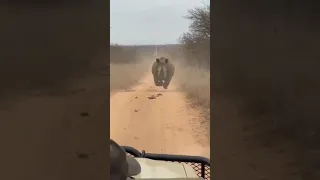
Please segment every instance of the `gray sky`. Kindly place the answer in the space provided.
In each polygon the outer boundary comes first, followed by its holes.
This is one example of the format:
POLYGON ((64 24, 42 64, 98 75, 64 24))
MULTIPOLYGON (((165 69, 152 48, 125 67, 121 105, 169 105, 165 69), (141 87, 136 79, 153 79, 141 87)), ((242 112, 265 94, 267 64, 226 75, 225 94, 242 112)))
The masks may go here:
POLYGON ((110 24, 112 28, 110 30, 110 39, 111 43, 116 43, 124 45, 160 44, 171 44, 176 43, 178 38, 182 35, 183 32, 187 32, 190 22, 182 17, 188 14, 187 13, 188 9, 192 9, 195 7, 202 7, 204 2, 209 3, 209 0, 110 0, 110 24))

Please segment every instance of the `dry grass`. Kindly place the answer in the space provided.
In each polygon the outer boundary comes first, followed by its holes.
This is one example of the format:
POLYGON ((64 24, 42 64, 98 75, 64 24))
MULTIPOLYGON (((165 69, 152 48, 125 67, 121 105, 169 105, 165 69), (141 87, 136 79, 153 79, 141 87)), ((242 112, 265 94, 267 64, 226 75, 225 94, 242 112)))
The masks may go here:
POLYGON ((140 62, 140 63, 117 64, 110 64, 110 92, 122 89, 126 89, 133 85, 137 83, 141 76, 142 76, 147 72, 148 68, 148 64, 144 62, 140 62))
POLYGON ((150 49, 149 50, 147 45, 147 47, 139 46, 129 46, 115 45, 111 45, 110 48, 110 91, 112 92, 123 89, 126 89, 136 84, 146 71, 147 72, 150 65, 150 59, 152 59, 148 53, 150 53, 150 49))
POLYGON ((186 93, 187 97, 189 100, 191 107, 195 108, 200 110, 201 116, 200 120, 198 118, 201 127, 205 132, 207 137, 211 136, 210 135, 210 123, 211 125, 210 118, 210 73, 209 69, 200 68, 193 66, 181 63, 175 63, 176 71, 174 76, 174 80, 178 85, 181 91, 186 93))
POLYGON ((195 100, 196 103, 208 109, 210 108, 210 74, 209 70, 190 66, 184 65, 179 65, 176 69, 176 73, 174 77, 179 84, 181 89, 186 92, 189 97, 195 100))

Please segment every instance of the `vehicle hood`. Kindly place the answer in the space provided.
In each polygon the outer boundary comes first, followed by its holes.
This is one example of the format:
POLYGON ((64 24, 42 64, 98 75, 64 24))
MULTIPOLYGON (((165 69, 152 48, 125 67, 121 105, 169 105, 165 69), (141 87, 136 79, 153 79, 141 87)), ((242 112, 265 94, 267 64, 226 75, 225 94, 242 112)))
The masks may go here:
POLYGON ((141 173, 133 178, 137 179, 155 179, 153 178, 161 179, 159 178, 166 179, 182 179, 180 178, 186 179, 184 178, 193 179, 200 179, 195 172, 192 167, 189 166, 183 163, 175 162, 171 162, 154 160, 143 158, 136 158, 137 162, 138 161, 141 166, 141 173))

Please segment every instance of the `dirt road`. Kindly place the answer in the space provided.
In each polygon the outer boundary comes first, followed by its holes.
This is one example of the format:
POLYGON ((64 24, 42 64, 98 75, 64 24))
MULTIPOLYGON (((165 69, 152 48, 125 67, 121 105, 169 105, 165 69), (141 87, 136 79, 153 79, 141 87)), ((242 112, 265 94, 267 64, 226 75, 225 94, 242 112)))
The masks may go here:
POLYGON ((147 75, 141 79, 137 85, 125 91, 118 92, 112 95, 110 99, 110 133, 110 137, 122 145, 132 146, 139 150, 144 150, 151 153, 164 153, 188 155, 194 155, 210 157, 209 144, 209 138, 202 126, 205 121, 201 115, 199 110, 190 107, 190 104, 183 93, 179 92, 174 80, 166 90, 161 87, 156 87, 153 83, 153 79, 152 75, 147 75))

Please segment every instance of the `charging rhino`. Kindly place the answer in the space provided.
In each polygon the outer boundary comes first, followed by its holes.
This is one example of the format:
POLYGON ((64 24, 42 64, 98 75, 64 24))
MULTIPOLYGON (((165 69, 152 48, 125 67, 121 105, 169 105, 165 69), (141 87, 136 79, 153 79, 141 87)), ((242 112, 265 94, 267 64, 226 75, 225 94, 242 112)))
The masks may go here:
POLYGON ((152 69, 152 73, 154 78, 154 82, 156 86, 163 86, 166 90, 170 83, 175 71, 175 69, 174 65, 170 62, 168 58, 162 57, 159 58, 158 57, 154 63, 153 62, 152 69))

